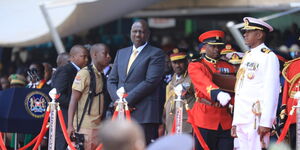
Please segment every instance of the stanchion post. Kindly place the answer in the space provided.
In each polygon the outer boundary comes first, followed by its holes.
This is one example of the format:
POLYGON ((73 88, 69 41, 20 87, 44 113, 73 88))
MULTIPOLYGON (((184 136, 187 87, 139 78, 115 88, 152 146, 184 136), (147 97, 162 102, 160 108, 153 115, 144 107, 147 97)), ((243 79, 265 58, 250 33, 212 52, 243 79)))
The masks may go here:
POLYGON ((117 107, 118 109, 117 108, 118 114, 117 119, 120 120, 125 120, 125 103, 127 103, 125 97, 124 99, 125 92, 126 94, 124 87, 119 88, 116 92, 116 94, 117 94, 119 98, 116 102, 117 103, 117 107))
POLYGON ((182 94, 184 89, 183 90, 183 86, 180 84, 178 85, 174 88, 175 93, 177 97, 174 101, 175 101, 175 109, 176 107, 175 116, 176 119, 174 120, 176 121, 175 132, 177 134, 181 134, 182 132, 182 128, 183 106, 182 94))
POLYGON ((14 142, 14 150, 17 150, 18 143, 17 145, 18 141, 17 142, 18 137, 17 139, 18 133, 15 133, 14 142))
POLYGON ((50 120, 49 137, 48 146, 48 150, 54 150, 55 148, 55 137, 56 125, 57 109, 56 110, 57 106, 57 105, 55 101, 57 92, 56 91, 55 87, 54 89, 52 89, 49 93, 50 98, 51 96, 52 101, 50 103, 50 120))

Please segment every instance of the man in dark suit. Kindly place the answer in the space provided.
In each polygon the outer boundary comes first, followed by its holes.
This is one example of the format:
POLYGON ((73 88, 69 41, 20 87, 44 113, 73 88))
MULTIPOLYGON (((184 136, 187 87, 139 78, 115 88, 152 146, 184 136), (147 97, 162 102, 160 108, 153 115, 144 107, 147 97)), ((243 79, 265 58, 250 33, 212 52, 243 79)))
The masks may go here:
MULTIPOLYGON (((70 60, 66 65, 59 67, 52 77, 52 87, 57 89, 57 93, 61 95, 58 99, 64 118, 65 123, 67 123, 68 110, 70 98, 71 97, 72 87, 73 82, 76 75, 79 70, 87 65, 88 59, 88 53, 87 49, 80 45, 76 45, 71 48, 70 53, 70 60)), ((60 126, 58 122, 57 124, 56 131, 56 150, 64 150, 67 148, 67 144, 65 140, 60 126)))
POLYGON ((152 46, 147 42, 149 38, 150 32, 147 24, 143 19, 138 21, 134 22, 131 28, 131 39, 133 46, 121 49, 117 52, 113 67, 107 82, 107 86, 109 93, 111 97, 114 101, 118 99, 116 92, 119 88, 124 87, 126 92, 128 95, 126 99, 131 110, 131 117, 139 123, 142 127, 145 133, 146 141, 147 145, 152 141, 158 137, 158 127, 161 120, 160 116, 161 109, 159 101, 160 97, 160 93, 159 89, 161 83, 164 70, 164 66, 165 56, 162 50, 158 48, 152 46))

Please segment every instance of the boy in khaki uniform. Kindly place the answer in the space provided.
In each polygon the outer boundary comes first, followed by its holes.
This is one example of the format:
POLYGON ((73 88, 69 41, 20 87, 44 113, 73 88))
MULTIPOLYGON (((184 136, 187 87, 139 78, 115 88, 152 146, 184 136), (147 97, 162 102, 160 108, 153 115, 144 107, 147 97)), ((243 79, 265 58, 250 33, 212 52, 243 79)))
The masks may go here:
MULTIPOLYGON (((98 129, 96 128, 100 125, 101 117, 103 113, 104 98, 103 95, 104 86, 101 73, 104 68, 109 64, 110 58, 109 51, 108 47, 103 44, 95 44, 91 49, 90 53, 92 60, 92 68, 95 75, 95 79, 96 83, 95 92, 96 95, 92 98, 92 102, 88 103, 87 107, 80 129, 77 133, 84 135, 84 146, 85 150, 94 150, 99 144, 96 137, 98 129)), ((88 99, 90 84, 90 75, 88 67, 85 67, 78 72, 73 83, 72 90, 72 94, 69 106, 68 117, 69 118, 68 123, 68 132, 70 136, 75 130, 81 119, 87 99, 88 99)))

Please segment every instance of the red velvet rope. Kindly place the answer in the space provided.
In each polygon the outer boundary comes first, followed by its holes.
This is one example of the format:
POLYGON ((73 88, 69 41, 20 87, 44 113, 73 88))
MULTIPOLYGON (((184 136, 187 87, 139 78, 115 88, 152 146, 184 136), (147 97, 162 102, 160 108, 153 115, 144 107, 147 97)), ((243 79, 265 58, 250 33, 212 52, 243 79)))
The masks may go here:
POLYGON ((115 109, 113 116, 112 115, 112 120, 115 120, 118 115, 118 111, 116 110, 115 109))
POLYGON ((43 133, 41 133, 36 137, 38 137, 35 145, 33 149, 33 150, 37 150, 38 148, 38 147, 42 141, 42 140, 44 136, 47 132, 49 128, 47 127, 41 132, 43 133))
POLYGON ((193 116, 189 109, 186 109, 187 112, 189 117, 190 117, 190 122, 195 133, 199 142, 204 150, 209 150, 209 148, 201 135, 201 134, 198 128, 194 123, 194 121, 193 116))
POLYGON ((76 149, 73 145, 68 135, 66 127, 63 116, 62 112, 59 108, 58 110, 58 116, 59 120, 63 133, 64 136, 66 141, 67 141, 67 143, 71 149, 72 150, 76 150, 76 149))
POLYGON ((127 108, 127 110, 125 110, 126 120, 131 121, 131 117, 130 112, 127 108))
POLYGON ((45 131, 46 126, 48 122, 50 112, 49 109, 49 105, 45 114, 43 122, 41 131, 40 132, 34 139, 24 146, 18 149, 21 150, 25 150, 29 147, 33 145, 35 143, 36 143, 41 133, 43 133, 43 128, 45 131))
POLYGON ((18 149, 19 150, 25 150, 34 144, 37 140, 39 136, 40 135, 37 136, 30 142, 24 146, 18 149))
POLYGON ((1 150, 7 150, 4 143, 1 131, 0 134, 0 146, 1 150))
POLYGON ((37 150, 38 148, 38 147, 42 141, 43 138, 46 133, 46 132, 48 129, 46 127, 48 123, 50 112, 49 110, 51 109, 47 108, 46 114, 45 114, 43 122, 41 131, 39 135, 38 136, 37 141, 33 149, 33 150, 37 150))
POLYGON ((176 133, 176 118, 175 116, 173 121, 171 133, 174 134, 176 133))
POLYGON ((103 144, 101 144, 95 149, 97 150, 101 150, 103 146, 103 144))

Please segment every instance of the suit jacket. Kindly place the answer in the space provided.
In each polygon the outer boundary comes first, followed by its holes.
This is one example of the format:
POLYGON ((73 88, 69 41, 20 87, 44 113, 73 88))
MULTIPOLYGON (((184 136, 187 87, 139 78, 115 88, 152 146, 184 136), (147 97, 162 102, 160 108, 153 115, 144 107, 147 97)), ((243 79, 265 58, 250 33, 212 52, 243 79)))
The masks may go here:
POLYGON ((161 119, 160 110, 161 109, 159 99, 161 98, 160 91, 160 86, 164 70, 165 56, 162 50, 147 44, 144 48, 138 55, 132 65, 127 75, 127 67, 130 56, 132 52, 132 46, 125 48, 121 49, 117 52, 113 67, 108 79, 107 84, 107 88, 110 95, 113 101, 118 99, 116 92, 120 87, 124 87, 128 96, 125 98, 128 102, 129 107, 133 107, 136 109, 130 113, 133 119, 140 123, 159 123, 161 119))
POLYGON ((55 88, 56 88, 58 94, 60 94, 58 101, 59 102, 61 107, 65 109, 68 109, 69 103, 71 97, 72 89, 72 85, 77 72, 76 68, 69 62, 69 63, 63 66, 58 68, 56 72, 54 74, 52 78, 52 87, 55 88))

